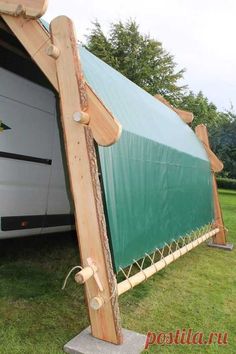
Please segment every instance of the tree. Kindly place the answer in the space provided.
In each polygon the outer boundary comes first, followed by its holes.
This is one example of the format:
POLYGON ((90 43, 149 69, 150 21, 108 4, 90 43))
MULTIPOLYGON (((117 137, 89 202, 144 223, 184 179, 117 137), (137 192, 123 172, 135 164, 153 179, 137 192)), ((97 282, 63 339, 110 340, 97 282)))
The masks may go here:
POLYGON ((229 121, 229 115, 225 113, 218 111, 216 106, 211 102, 210 103, 208 99, 201 91, 197 94, 194 94, 191 90, 188 95, 183 96, 181 100, 178 104, 179 108, 185 109, 192 112, 194 115, 194 120, 192 124, 193 130, 199 124, 205 124, 208 128, 209 131, 215 127, 221 126, 224 123, 229 121))
POLYGON ((185 91, 186 87, 178 84, 179 80, 183 78, 184 69, 178 71, 172 55, 165 50, 160 42, 152 38, 148 35, 142 35, 139 30, 139 27, 135 21, 130 20, 125 23, 119 22, 111 24, 109 34, 106 36, 102 30, 101 25, 97 22, 93 23, 94 26, 87 37, 87 48, 94 54, 120 72, 128 78, 151 94, 161 94, 173 104, 180 100, 185 91))
POLYGON ((213 128, 210 132, 210 138, 212 149, 223 162, 224 164, 224 169, 221 174, 222 176, 232 178, 236 178, 236 116, 231 110, 225 114, 228 115, 228 120, 224 122, 220 125, 213 128))

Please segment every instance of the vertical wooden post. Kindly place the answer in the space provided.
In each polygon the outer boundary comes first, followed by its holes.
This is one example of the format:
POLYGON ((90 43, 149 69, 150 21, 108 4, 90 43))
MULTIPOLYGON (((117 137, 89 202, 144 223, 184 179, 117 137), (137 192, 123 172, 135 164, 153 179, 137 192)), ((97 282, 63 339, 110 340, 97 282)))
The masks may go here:
POLYGON ((95 148, 92 132, 89 126, 76 121, 75 116, 88 114, 88 101, 79 59, 73 24, 67 17, 62 16, 53 20, 51 24, 51 32, 53 44, 57 49, 56 64, 61 104, 61 115, 70 181, 75 210, 75 219, 82 264, 85 268, 88 264, 88 260, 92 259, 98 270, 96 274, 98 276, 103 289, 98 287, 95 277, 91 277, 85 284, 86 294, 93 337, 120 345, 122 341, 118 302, 117 285, 113 270, 108 240, 100 186, 95 148))
MULTIPOLYGON (((219 199, 216 180, 215 174, 213 168, 212 171, 212 175, 213 193, 214 209, 215 227, 219 228, 220 230, 213 238, 213 243, 219 245, 226 245, 226 232, 224 227, 224 223, 221 209, 219 199)), ((211 164, 212 165, 211 157, 214 155, 211 151, 210 146, 208 135, 207 128, 204 124, 201 124, 197 126, 195 130, 196 134, 203 144, 208 154, 211 164)))

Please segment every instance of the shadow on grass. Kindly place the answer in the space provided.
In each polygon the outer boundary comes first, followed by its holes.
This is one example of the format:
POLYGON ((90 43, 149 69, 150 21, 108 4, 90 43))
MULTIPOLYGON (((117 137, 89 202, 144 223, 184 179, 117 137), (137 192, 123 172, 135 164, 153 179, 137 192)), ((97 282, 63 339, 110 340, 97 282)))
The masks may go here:
POLYGON ((222 195, 228 195, 235 196, 236 198, 236 190, 219 190, 219 194, 222 195))
POLYGON ((74 250, 74 255, 78 256, 79 252, 78 249, 76 236, 75 232, 65 232, 67 233, 62 233, 43 235, 32 236, 26 237, 16 238, 12 239, 0 240, 0 264, 4 264, 4 261, 10 261, 14 262, 16 260, 26 260, 26 258, 32 259, 38 258, 45 259, 53 253, 54 257, 58 255, 54 253, 56 252, 64 251, 65 252, 74 250))

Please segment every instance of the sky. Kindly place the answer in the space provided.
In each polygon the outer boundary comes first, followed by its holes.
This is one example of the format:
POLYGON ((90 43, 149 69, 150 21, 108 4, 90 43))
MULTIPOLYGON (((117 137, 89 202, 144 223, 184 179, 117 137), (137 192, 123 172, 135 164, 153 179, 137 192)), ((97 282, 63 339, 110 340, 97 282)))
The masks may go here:
POLYGON ((140 26, 140 31, 162 42, 164 48, 173 55, 180 69, 185 68, 184 83, 196 93, 200 90, 221 110, 228 110, 232 103, 236 111, 236 46, 235 42, 236 30, 236 0, 147 0, 143 1, 133 0, 49 0, 49 6, 44 18, 49 22, 55 17, 62 15, 69 16, 75 23, 78 38, 85 42, 85 36, 92 26, 91 22, 97 19, 101 24, 106 34, 110 23, 116 21, 125 21, 130 18, 135 19, 140 26))

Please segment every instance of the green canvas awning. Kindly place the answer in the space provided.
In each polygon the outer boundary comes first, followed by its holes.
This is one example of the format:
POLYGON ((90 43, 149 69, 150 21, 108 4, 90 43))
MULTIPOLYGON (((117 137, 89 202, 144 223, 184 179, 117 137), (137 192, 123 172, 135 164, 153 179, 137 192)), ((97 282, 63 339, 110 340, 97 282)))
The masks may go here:
POLYGON ((177 114, 82 47, 80 47, 80 53, 82 65, 86 80, 106 106, 121 123, 123 127, 122 136, 118 143, 110 147, 99 147, 99 153, 104 186, 111 245, 116 270, 131 264, 136 260, 171 241, 213 221, 213 207, 212 186, 210 166, 205 150, 191 129, 181 120, 177 114))

